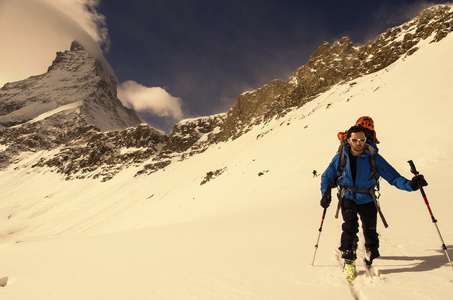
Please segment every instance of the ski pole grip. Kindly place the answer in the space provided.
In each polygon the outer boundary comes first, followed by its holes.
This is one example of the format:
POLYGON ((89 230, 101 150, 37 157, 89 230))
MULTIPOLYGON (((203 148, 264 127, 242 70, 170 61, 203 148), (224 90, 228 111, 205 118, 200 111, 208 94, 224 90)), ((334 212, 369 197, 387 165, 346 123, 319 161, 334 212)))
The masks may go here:
POLYGON ((416 169, 416 168, 412 160, 409 160, 408 162, 411 168, 411 172, 415 175, 418 175, 419 173, 416 169))

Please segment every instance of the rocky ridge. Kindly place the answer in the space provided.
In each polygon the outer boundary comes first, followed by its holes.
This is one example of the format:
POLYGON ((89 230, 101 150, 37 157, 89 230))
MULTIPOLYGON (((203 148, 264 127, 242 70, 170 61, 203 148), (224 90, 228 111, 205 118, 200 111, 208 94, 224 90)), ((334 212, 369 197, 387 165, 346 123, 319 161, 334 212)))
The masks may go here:
POLYGON ((413 54, 417 49, 418 41, 432 37, 432 42, 438 42, 453 31, 453 11, 452 6, 440 5, 425 9, 414 19, 400 26, 394 27, 379 35, 377 39, 359 47, 355 46, 346 36, 334 43, 324 42, 310 57, 307 63, 293 72, 292 76, 286 81, 277 79, 254 91, 245 93, 239 96, 230 110, 219 133, 213 136, 213 140, 222 141, 237 137, 248 131, 254 126, 271 118, 283 116, 290 109, 299 107, 336 84, 352 80, 358 77, 378 71, 385 68, 403 56, 413 54))
MULTIPOLYGON (((116 79, 112 76, 105 76, 106 72, 99 63, 95 61, 96 68, 86 74, 77 73, 83 66, 79 57, 70 52, 84 51, 76 45, 67 53, 58 53, 57 57, 47 73, 18 82, 5 85, 0 94, 0 124, 6 127, 0 131, 0 168, 10 165, 21 152, 54 151, 42 157, 34 167, 59 172, 67 179, 95 178, 110 179, 122 169, 132 165, 142 167, 137 176, 154 172, 167 166, 174 161, 183 159, 204 151, 214 144, 237 138, 254 127, 273 118, 280 118, 289 111, 303 105, 336 84, 350 81, 358 77, 384 69, 397 60, 416 51, 418 42, 428 38, 433 42, 440 41, 453 30, 453 10, 451 6, 434 6, 422 11, 418 17, 400 26, 389 29, 374 41, 358 47, 345 37, 334 43, 324 42, 310 57, 307 63, 296 70, 288 80, 277 79, 256 90, 239 95, 231 109, 225 114, 180 121, 169 136, 144 124, 123 127, 119 130, 105 131, 90 118, 90 109, 84 109, 80 101, 88 106, 91 102, 97 103, 103 99, 114 99, 106 105, 116 105, 116 79), (13 105, 4 105, 4 99, 14 99, 13 90, 29 93, 49 74, 61 70, 81 82, 92 82, 92 73, 101 74, 104 79, 95 83, 96 91, 91 93, 88 102, 81 96, 79 87, 77 101, 64 102, 51 106, 37 114, 20 119, 13 112, 21 110, 24 105, 21 101, 10 101, 13 105), (59 108, 59 113, 44 114, 59 108)), ((26 100, 32 103, 47 102, 43 96, 31 96, 26 100)), ((53 90, 57 93, 59 86, 73 82, 62 77, 53 90)), ((111 110, 107 119, 124 117, 111 110)))

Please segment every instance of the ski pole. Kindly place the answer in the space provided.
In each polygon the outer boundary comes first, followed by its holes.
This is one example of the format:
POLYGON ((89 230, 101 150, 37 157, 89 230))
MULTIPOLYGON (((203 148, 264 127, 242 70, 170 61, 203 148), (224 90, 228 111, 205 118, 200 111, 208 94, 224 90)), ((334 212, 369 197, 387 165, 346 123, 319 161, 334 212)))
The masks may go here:
POLYGON ((324 221, 327 210, 327 208, 324 208, 322 216, 321 224, 319 230, 319 232, 317 240, 315 247, 314 257, 313 258, 312 265, 314 265, 315 260, 317 252, 319 242, 321 234, 324 221))
MULTIPOLYGON (((445 244, 437 224, 437 221, 433 214, 431 209, 426 195, 424 191, 423 187, 419 187, 423 198, 431 217, 432 221, 436 228, 442 244, 442 248, 444 251, 450 264, 453 269, 453 264, 449 256, 446 245, 445 244)), ((420 173, 417 171, 415 166, 412 160, 409 160, 408 163, 409 163, 411 168, 411 172, 416 176, 420 173)))
POLYGON ((371 194, 373 199, 378 212, 380 216, 385 228, 388 228, 388 224, 382 212, 378 201, 375 195, 376 194, 371 194))

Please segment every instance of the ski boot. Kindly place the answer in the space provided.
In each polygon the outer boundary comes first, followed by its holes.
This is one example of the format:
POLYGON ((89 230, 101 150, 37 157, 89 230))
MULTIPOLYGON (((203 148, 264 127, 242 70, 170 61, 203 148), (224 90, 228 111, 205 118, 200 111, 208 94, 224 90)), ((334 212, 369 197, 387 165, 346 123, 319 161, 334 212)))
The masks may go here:
POLYGON ((366 249, 365 257, 364 259, 367 269, 369 270, 371 269, 373 260, 381 256, 378 250, 377 249, 375 250, 366 249))
POLYGON ((357 273, 355 263, 353 260, 344 260, 344 262, 343 271, 344 271, 346 275, 346 279, 351 283, 356 279, 357 275, 357 273))

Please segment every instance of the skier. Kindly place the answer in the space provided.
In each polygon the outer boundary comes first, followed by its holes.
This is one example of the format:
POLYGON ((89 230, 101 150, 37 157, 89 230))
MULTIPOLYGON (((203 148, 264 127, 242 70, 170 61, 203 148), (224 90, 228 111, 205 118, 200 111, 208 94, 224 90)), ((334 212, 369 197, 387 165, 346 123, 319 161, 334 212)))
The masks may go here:
MULTIPOLYGON (((342 152, 337 153, 321 177, 321 191, 323 196, 321 202, 323 208, 329 207, 331 199, 331 187, 339 186, 338 196, 343 219, 341 239, 339 249, 344 260, 344 269, 350 282, 356 278, 355 262, 358 238, 357 234, 359 230, 358 214, 361 220, 366 250, 366 261, 371 267, 371 262, 380 256, 378 234, 376 230, 378 206, 374 193, 378 178, 373 175, 373 171, 400 190, 414 191, 428 184, 422 175, 416 175, 411 181, 403 177, 378 153, 378 147, 366 138, 364 127, 355 125, 347 131, 347 142, 342 150, 346 158, 344 166, 340 166, 342 152)), ((374 130, 374 124, 367 124, 371 126, 374 130)))

